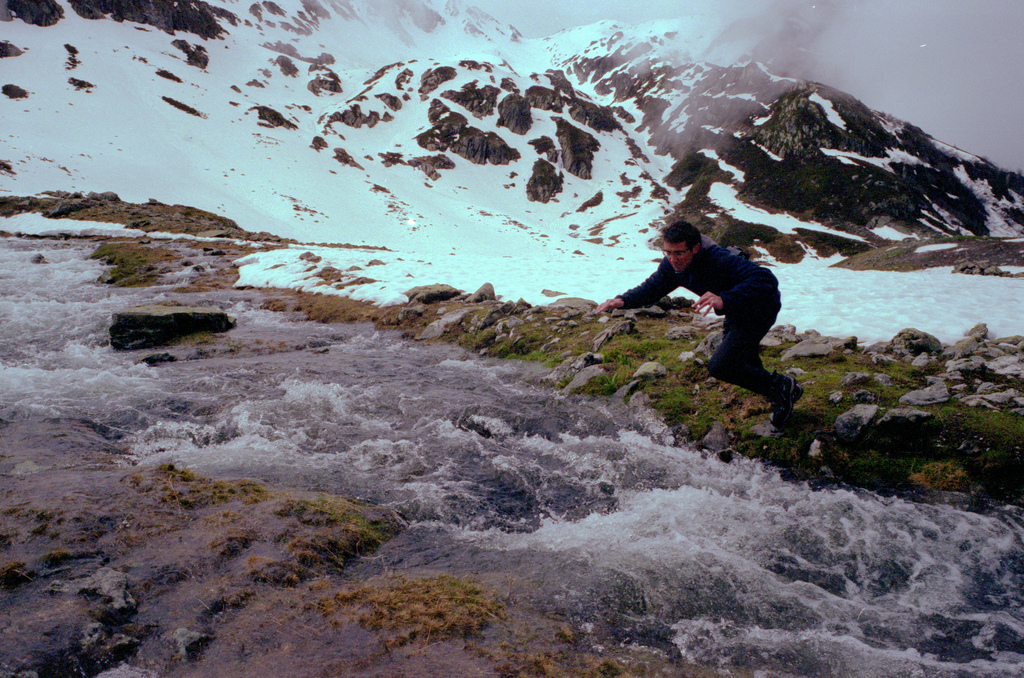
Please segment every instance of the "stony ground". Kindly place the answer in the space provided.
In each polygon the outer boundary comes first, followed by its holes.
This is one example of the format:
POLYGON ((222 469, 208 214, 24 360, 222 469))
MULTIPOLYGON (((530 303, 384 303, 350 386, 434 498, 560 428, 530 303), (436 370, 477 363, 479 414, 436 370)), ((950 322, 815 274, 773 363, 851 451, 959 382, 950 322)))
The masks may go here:
MULTIPOLYGON (((595 641, 531 597, 529 584, 504 571, 475 574, 410 571, 403 575, 351 575, 352 565, 401 532, 401 519, 377 507, 229 478, 209 479, 172 467, 143 471, 118 464, 118 452, 101 434, 77 421, 54 421, 46 431, 0 423, 0 471, 8 488, 0 502, 0 586, 0 676, 94 675, 125 660, 163 676, 264 675, 289 667, 289 676, 419 676, 715 676, 712 669, 688 666, 660 653, 595 646, 595 641)), ((848 340, 778 330, 763 351, 767 366, 798 374, 807 391, 784 432, 765 427, 768 410, 761 398, 708 378, 703 362, 716 329, 677 302, 636 314, 595 317, 587 306, 543 307, 443 295, 384 310, 330 296, 261 289, 254 292, 270 310, 299 311, 319 322, 371 321, 403 332, 413 340, 452 342, 491 356, 541 361, 550 367, 549 386, 641 403, 660 413, 667 442, 694 442, 726 462, 735 454, 757 457, 815 484, 849 483, 983 510, 992 502, 1024 502, 1024 421, 1014 395, 1024 390, 1020 376, 999 374, 978 364, 1019 353, 1024 338, 979 337, 970 346, 926 348, 927 338, 909 338, 885 346, 859 347, 848 340), (900 399, 940 383, 948 398, 909 404, 900 399), (910 409, 897 426, 882 426, 885 414, 910 409), (974 359, 954 370, 949 361, 974 359)), ((200 275, 180 291, 201 295, 231 287, 238 277, 231 263, 252 249, 229 225, 221 241, 95 238, 96 256, 112 264, 108 285, 145 285, 201 261, 200 275)), ((159 227, 212 234, 208 216, 185 215, 184 209, 159 227)), ((220 337, 209 337, 206 344, 215 352, 220 337)))

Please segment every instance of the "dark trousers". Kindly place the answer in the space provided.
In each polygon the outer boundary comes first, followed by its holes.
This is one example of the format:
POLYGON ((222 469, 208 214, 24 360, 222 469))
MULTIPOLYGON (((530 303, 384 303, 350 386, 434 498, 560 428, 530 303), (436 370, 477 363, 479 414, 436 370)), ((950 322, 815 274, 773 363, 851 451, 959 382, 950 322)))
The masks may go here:
POLYGON ((727 316, 724 323, 722 342, 708 363, 709 373, 716 379, 737 385, 771 399, 776 385, 777 377, 763 368, 760 356, 760 342, 774 324, 776 317, 776 312, 768 316, 735 318, 727 316))

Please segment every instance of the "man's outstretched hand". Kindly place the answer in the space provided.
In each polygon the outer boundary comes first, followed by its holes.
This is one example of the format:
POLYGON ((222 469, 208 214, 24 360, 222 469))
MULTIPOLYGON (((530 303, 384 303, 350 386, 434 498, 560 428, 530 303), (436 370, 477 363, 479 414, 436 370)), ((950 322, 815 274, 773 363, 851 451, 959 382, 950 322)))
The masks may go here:
POLYGON ((724 303, 721 297, 709 291, 704 293, 693 305, 693 310, 700 312, 706 316, 712 310, 720 311, 723 307, 724 303))
POLYGON ((594 313, 600 313, 611 310, 622 308, 624 305, 624 301, 618 297, 609 299, 599 305, 594 309, 594 313))

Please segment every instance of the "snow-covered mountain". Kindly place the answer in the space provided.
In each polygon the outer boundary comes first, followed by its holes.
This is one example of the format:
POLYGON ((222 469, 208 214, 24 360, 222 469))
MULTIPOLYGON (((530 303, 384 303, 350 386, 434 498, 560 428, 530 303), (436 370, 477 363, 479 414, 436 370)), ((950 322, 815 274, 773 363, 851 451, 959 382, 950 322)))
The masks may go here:
POLYGON ((456 0, 299 0, 253 3, 150 0, 9 0, 0 10, 0 114, 3 120, 0 154, 0 195, 32 195, 47 191, 115 191, 125 200, 188 204, 228 216, 250 231, 265 231, 306 242, 338 242, 412 250, 443 242, 465 253, 546 249, 553 255, 624 256, 628 248, 645 248, 657 224, 671 213, 683 213, 720 239, 778 259, 855 252, 885 240, 948 234, 1024 236, 1024 180, 824 85, 775 76, 763 63, 712 63, 694 58, 717 53, 733 36, 720 27, 691 19, 632 27, 606 22, 533 40, 456 0))

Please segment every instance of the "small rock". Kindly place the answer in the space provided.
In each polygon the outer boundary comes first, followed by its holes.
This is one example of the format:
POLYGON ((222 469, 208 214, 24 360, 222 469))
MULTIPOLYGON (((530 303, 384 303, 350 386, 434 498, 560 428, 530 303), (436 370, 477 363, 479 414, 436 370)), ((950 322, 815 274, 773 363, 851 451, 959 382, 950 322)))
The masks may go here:
POLYGON ((716 453, 720 453, 729 448, 731 444, 728 429, 720 422, 714 422, 710 431, 706 434, 702 440, 702 446, 709 451, 716 453))
POLYGON ((632 376, 633 379, 650 380, 662 377, 668 374, 667 368, 658 362, 650 361, 641 365, 632 376))
POLYGON ((490 283, 486 283, 465 300, 469 303, 480 303, 486 301, 491 301, 496 300, 495 291, 493 285, 490 283))
POLYGON ((816 338, 809 338, 792 347, 782 354, 781 360, 785 362, 791 360, 802 357, 826 356, 832 353, 833 349, 832 343, 816 338))
POLYGON ((944 403, 948 401, 951 397, 948 389, 944 383, 936 383, 924 389, 913 391, 901 397, 899 401, 905 403, 918 406, 944 403))
POLYGON ((878 405, 868 404, 860 404, 836 418, 835 429, 838 438, 845 442, 852 442, 860 438, 879 410, 878 405))
POLYGON ((173 632, 168 634, 169 640, 177 647, 176 658, 180 660, 194 660, 198 658, 202 651, 213 639, 211 635, 190 630, 186 628, 178 628, 173 632))

